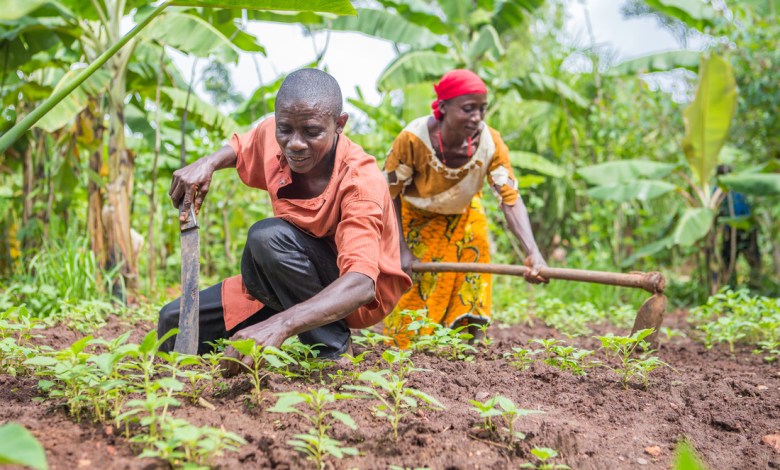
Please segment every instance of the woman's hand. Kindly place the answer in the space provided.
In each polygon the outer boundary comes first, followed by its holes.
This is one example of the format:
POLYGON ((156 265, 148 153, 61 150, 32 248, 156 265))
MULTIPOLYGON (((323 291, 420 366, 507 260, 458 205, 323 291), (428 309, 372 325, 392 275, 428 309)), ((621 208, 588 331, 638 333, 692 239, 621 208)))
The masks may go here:
POLYGON ((412 269, 412 265, 419 260, 404 243, 399 251, 401 251, 400 256, 402 270, 411 278, 413 273, 412 269))
POLYGON ((550 282, 539 273, 542 269, 547 267, 547 264, 539 251, 535 251, 525 259, 525 264, 528 270, 524 276, 527 282, 534 284, 545 283, 550 282))

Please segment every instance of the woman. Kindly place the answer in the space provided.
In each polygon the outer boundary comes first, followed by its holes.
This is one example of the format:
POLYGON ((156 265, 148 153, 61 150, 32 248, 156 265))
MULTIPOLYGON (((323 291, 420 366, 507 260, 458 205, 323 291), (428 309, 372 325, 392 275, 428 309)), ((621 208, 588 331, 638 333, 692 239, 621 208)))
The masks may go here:
MULTIPOLYGON (((486 217, 480 200, 485 177, 498 197, 510 231, 516 236, 527 256, 525 262, 531 269, 526 277, 531 283, 546 282, 538 273, 546 264, 533 237, 527 211, 517 190, 517 183, 509 158, 509 151, 497 132, 483 122, 487 101, 487 87, 477 75, 467 70, 454 70, 444 75, 434 88, 438 97, 432 104, 433 116, 425 116, 412 121, 395 140, 385 164, 385 171, 401 229, 401 262, 405 271, 411 275, 411 264, 417 260, 425 262, 490 262, 486 217)), ((425 273, 416 276, 414 285, 402 298, 395 310, 385 319, 385 334, 393 335, 399 347, 407 347, 410 335, 405 328, 410 319, 399 314, 405 310, 427 309, 427 315, 432 321, 452 328, 463 325, 488 323, 491 317, 491 275, 470 273, 425 273)))

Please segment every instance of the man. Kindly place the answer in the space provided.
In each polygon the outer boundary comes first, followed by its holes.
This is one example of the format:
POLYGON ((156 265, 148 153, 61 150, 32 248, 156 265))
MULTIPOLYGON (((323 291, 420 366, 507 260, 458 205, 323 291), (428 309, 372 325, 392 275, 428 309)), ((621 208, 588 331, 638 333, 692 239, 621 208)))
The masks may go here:
MULTIPOLYGON (((401 270, 396 219, 387 187, 374 159, 341 133, 349 116, 342 112, 342 94, 334 77, 315 69, 303 69, 292 73, 284 81, 277 95, 274 115, 246 134, 233 136, 228 146, 175 172, 170 192, 174 206, 181 204, 180 220, 185 221, 191 205, 198 212, 208 191, 213 172, 218 169, 235 167, 241 180, 249 186, 269 191, 275 217, 259 221, 250 228, 241 262, 241 273, 200 292, 200 354, 210 350, 207 342, 222 338, 240 339, 249 338, 262 345, 279 347, 286 338, 296 335, 306 344, 318 346, 322 358, 336 358, 350 350, 350 328, 363 328, 381 321, 411 284, 409 277, 401 270)), ((177 299, 161 309, 157 333, 161 335, 178 325, 179 303, 177 299)), ((172 350, 173 341, 169 340, 162 348, 172 350)))

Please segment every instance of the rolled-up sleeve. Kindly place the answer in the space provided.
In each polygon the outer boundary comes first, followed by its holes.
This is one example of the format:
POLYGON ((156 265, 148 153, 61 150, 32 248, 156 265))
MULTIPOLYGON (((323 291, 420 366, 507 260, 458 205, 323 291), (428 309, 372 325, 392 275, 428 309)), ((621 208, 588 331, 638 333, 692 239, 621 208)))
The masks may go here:
POLYGON ((275 138, 273 134, 269 134, 268 129, 270 125, 273 132, 273 119, 266 119, 253 129, 243 134, 234 134, 228 144, 234 151, 237 157, 236 168, 239 176, 244 183, 248 186, 260 189, 266 190, 267 186, 264 168, 264 148, 265 140, 269 138, 275 138))
POLYGON ((354 272, 364 274, 373 280, 375 285, 380 272, 379 264, 381 236, 384 227, 382 222, 383 210, 380 204, 372 200, 356 199, 345 204, 342 209, 342 216, 336 230, 335 241, 338 254, 337 261, 341 276, 350 272, 354 272))
POLYGON ((407 132, 402 132, 394 141, 386 159, 383 172, 387 179, 390 193, 393 199, 404 192, 405 188, 413 182, 414 171, 414 167, 411 156, 412 156, 411 143, 407 132))

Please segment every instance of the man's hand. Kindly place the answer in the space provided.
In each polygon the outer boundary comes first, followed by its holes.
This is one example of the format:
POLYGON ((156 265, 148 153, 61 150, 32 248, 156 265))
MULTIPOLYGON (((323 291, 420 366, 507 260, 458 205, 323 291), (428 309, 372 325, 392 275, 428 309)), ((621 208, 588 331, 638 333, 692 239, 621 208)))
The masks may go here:
POLYGON ((209 190, 209 188, 215 169, 207 158, 203 158, 187 166, 177 170, 173 174, 173 178, 169 194, 172 200, 174 207, 180 208, 180 214, 179 219, 181 223, 186 222, 192 205, 194 204, 194 210, 197 215, 209 190))
MULTIPOLYGON (((286 317, 283 312, 275 315, 266 320, 243 329, 237 332, 230 338, 232 341, 244 339, 251 339, 261 346, 272 346, 280 349, 282 344, 288 337, 292 335, 287 326, 286 317)), ((225 351, 224 356, 241 360, 250 369, 253 365, 253 358, 246 356, 242 357, 234 348, 228 347, 225 351)), ((234 375, 240 372, 242 368, 236 361, 223 361, 223 375, 227 377, 234 375)))
POLYGON ((540 271, 548 266, 547 264, 539 251, 537 251, 525 258, 525 264, 528 270, 524 276, 527 282, 534 284, 545 283, 549 282, 547 279, 540 275, 540 271))
POLYGON ((419 260, 411 251, 405 244, 403 244, 400 253, 400 258, 402 270, 411 278, 413 274, 412 268, 412 264, 419 261, 419 260))

